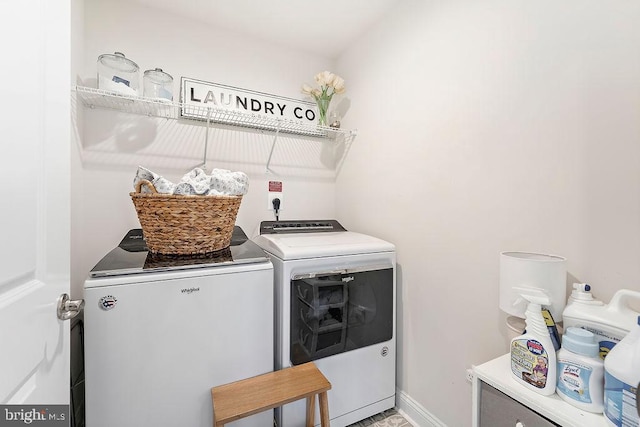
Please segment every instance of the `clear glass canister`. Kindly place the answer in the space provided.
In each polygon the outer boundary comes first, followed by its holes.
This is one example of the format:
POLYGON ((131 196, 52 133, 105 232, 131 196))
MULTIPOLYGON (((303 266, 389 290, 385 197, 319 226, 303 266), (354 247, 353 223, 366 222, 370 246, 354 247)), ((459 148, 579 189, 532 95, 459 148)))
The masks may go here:
POLYGON ((173 100, 172 89, 173 91, 173 77, 159 68, 155 68, 154 70, 145 70, 143 78, 143 92, 145 97, 159 99, 165 99, 171 101, 173 100))
POLYGON ((125 57, 124 53, 116 52, 113 54, 104 54, 99 56, 97 64, 98 70, 98 88, 101 89, 126 95, 139 96, 139 69, 138 64, 125 57))

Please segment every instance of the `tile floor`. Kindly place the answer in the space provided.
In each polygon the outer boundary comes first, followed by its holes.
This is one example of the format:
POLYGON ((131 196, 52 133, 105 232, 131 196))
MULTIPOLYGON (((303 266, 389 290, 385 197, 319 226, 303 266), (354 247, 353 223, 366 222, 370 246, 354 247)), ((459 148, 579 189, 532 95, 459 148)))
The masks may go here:
POLYGON ((348 427, 412 427, 412 425, 394 409, 390 409, 386 411, 351 425, 348 427))

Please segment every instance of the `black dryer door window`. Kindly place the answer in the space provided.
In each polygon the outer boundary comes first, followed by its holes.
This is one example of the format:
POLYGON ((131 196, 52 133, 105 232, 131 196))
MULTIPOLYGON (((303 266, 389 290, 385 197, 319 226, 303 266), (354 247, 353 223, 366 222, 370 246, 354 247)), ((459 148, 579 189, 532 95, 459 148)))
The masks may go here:
POLYGON ((295 279, 291 281, 291 308, 290 353, 291 361, 295 365, 390 340, 393 335, 393 268, 387 268, 347 273, 317 275, 312 278, 295 279))

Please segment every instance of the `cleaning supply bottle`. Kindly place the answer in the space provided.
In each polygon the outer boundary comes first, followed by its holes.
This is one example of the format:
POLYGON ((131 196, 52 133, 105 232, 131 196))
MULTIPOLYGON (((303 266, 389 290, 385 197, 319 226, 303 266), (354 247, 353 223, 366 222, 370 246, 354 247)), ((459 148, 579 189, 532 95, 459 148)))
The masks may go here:
POLYGON ((602 413, 603 409, 604 379, 604 362, 600 359, 598 341, 593 333, 584 329, 575 327, 570 327, 565 330, 562 341, 562 347, 557 353, 558 372, 557 387, 557 393, 561 398, 574 406, 589 412, 602 413))
POLYGON ((525 315, 526 328, 525 333, 511 340, 511 370, 515 380, 534 391, 543 395, 550 395, 556 392, 556 352, 546 324, 542 314, 542 305, 550 305, 550 299, 544 290, 537 288, 517 288, 513 289, 529 302, 525 315))
POLYGON ((604 412, 607 423, 612 426, 639 426, 640 418, 638 410, 638 388, 640 388, 640 316, 637 316, 637 324, 609 353, 604 361, 605 373, 604 412))
POLYGON ((583 283, 574 283, 572 292, 562 315, 564 328, 575 326, 588 330, 595 334, 598 339, 600 347, 600 356, 603 360, 608 353, 634 326, 639 313, 629 306, 629 302, 634 301, 640 302, 640 292, 623 289, 616 292, 608 305, 601 301, 593 298, 590 285, 583 283))

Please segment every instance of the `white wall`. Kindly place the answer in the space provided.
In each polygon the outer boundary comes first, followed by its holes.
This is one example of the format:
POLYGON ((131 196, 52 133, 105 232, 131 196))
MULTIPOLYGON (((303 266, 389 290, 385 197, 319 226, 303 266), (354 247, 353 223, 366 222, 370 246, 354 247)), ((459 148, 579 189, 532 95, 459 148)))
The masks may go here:
MULTIPOLYGON (((190 77, 303 100, 300 90, 302 83, 313 83, 313 76, 319 71, 331 68, 331 60, 277 46, 141 6, 131 2, 111 0, 75 0, 74 11, 82 16, 83 24, 74 27, 74 62, 78 64, 73 80, 84 86, 96 87, 96 60, 100 54, 121 51, 144 70, 159 67, 174 76, 174 99, 178 100, 180 76, 190 77)), ((175 181, 201 161, 206 129, 204 125, 171 121, 109 111, 85 108, 78 101, 72 119, 78 134, 72 171, 73 203, 72 285, 74 296, 81 297, 83 280, 98 260, 119 243, 126 231, 139 225, 129 194, 137 165, 142 165, 175 181)), ((267 209, 267 185, 269 180, 283 181, 284 196, 280 219, 332 218, 334 214, 335 161, 329 141, 281 136, 277 141, 271 166, 273 173, 266 174, 266 163, 273 140, 273 133, 215 129, 211 131, 207 166, 245 171, 250 176, 250 191, 243 199, 236 223, 250 236, 255 235, 260 221, 275 219, 267 209)))
POLYGON ((399 3, 397 9, 342 56, 335 68, 344 76, 353 105, 345 123, 361 130, 337 182, 337 216, 348 227, 394 241, 398 250, 399 340, 398 387, 447 426, 470 426, 471 388, 465 380, 465 369, 507 352, 507 333, 498 306, 499 251, 518 250, 559 254, 568 258, 569 279, 591 282, 596 296, 607 301, 618 288, 640 289, 640 55, 640 3, 629 1, 604 2, 592 0, 549 1, 476 0, 436 1, 411 0, 399 3))

